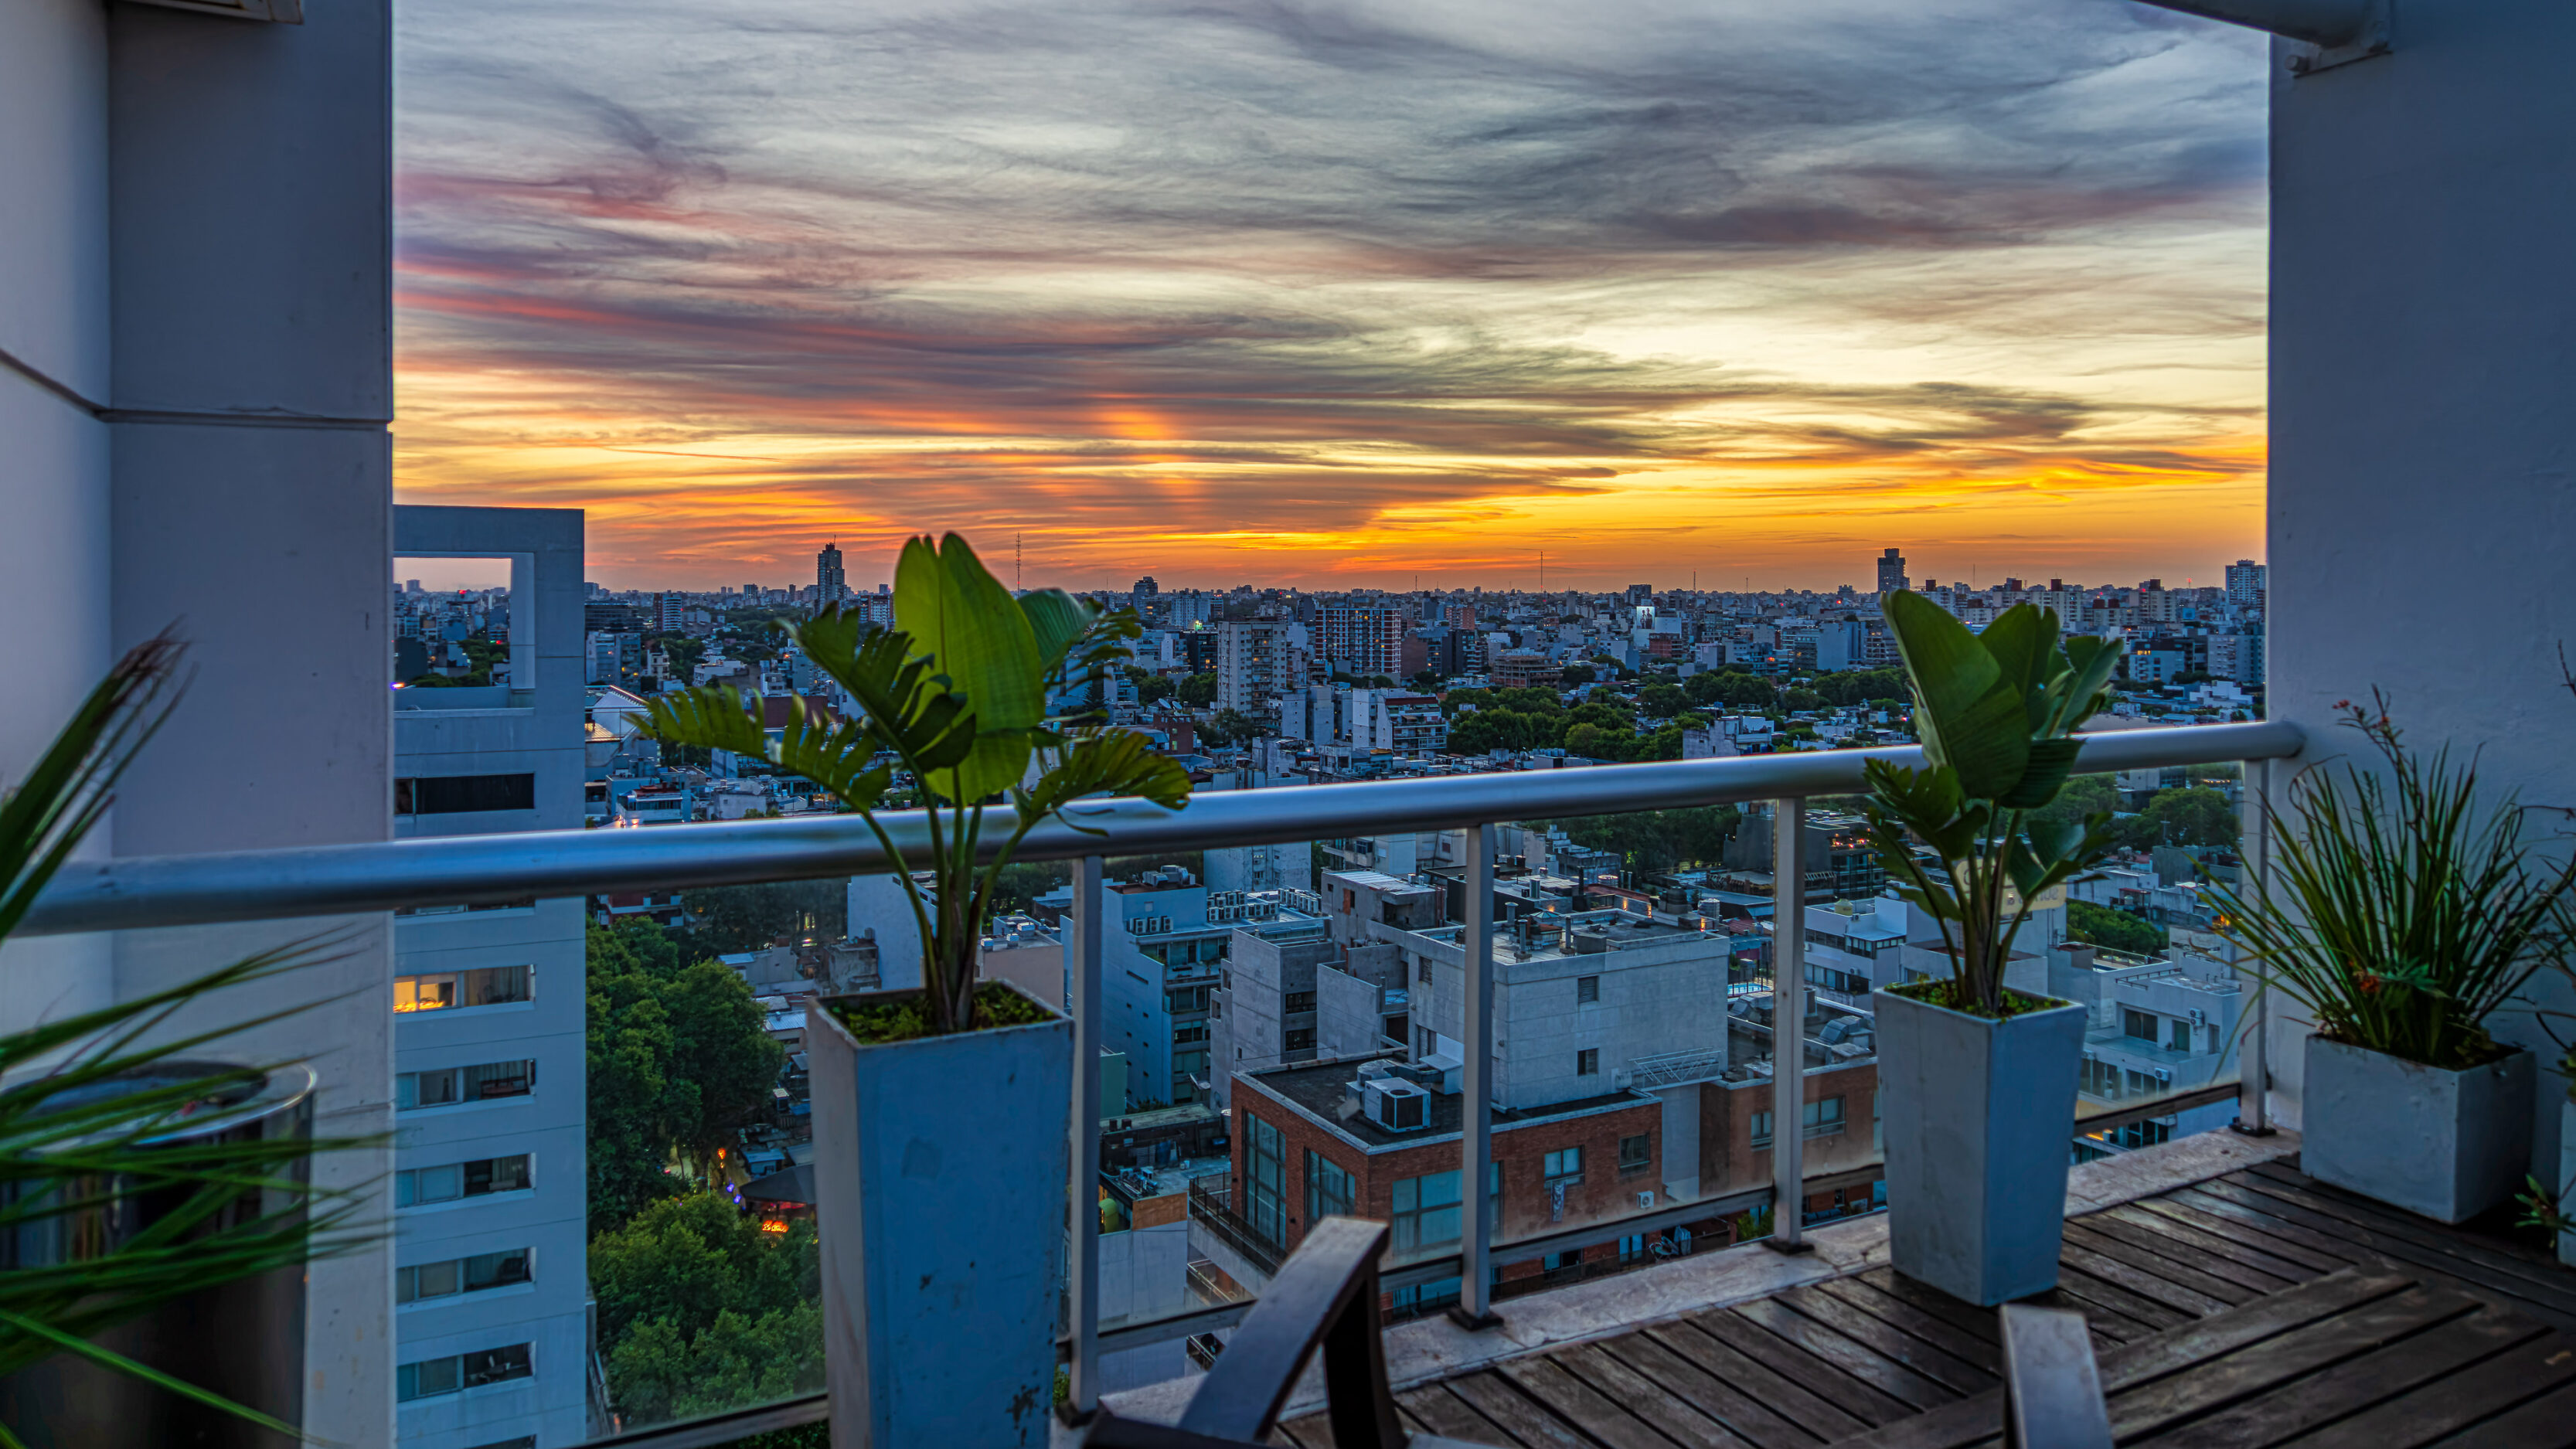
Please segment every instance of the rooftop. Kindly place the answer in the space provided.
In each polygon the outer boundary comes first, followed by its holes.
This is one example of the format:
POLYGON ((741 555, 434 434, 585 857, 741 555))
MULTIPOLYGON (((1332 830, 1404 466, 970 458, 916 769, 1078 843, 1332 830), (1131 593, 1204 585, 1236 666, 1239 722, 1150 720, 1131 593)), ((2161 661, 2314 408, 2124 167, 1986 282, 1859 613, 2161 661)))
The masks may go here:
MULTIPOLYGON (((1422 1131, 1388 1132, 1357 1113, 1345 1119, 1339 1113, 1360 1063, 1376 1060, 1402 1060, 1403 1052, 1386 1052, 1269 1069, 1236 1076, 1237 1085, 1249 1084, 1308 1113, 1323 1125, 1366 1149, 1393 1148, 1454 1139, 1463 1123, 1463 1097, 1454 1093, 1434 1093, 1429 1100, 1429 1124, 1422 1131)), ((1656 1105, 1652 1095, 1623 1090, 1530 1109, 1494 1108, 1492 1118, 1495 1130, 1618 1108, 1656 1105)))

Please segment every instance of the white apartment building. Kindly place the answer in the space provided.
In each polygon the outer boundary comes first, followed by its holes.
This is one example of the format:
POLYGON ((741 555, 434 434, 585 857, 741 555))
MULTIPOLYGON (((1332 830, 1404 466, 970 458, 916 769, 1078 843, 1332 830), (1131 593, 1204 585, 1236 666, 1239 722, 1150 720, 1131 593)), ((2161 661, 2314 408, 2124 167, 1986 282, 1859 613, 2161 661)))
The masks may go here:
POLYGON ((1282 619, 1223 620, 1217 626, 1218 705, 1250 714, 1270 714, 1280 696, 1306 686, 1310 653, 1306 626, 1282 619))
MULTIPOLYGON (((399 913, 394 925, 395 1319, 396 1440, 406 1449, 551 1449, 592 1438, 594 1426, 587 1276, 584 902, 576 898, 399 913)), ((483 688, 408 689, 395 692, 395 834, 404 837, 579 827, 585 769, 581 610, 582 514, 575 510, 396 507, 394 547, 401 557, 510 557, 513 607, 508 678, 483 688)))

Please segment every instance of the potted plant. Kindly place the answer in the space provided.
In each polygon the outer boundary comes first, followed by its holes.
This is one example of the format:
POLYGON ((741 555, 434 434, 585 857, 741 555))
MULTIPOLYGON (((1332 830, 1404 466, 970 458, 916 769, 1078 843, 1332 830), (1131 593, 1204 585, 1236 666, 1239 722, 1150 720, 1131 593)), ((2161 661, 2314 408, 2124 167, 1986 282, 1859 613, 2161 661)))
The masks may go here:
MULTIPOLYGON (((34 1448, 95 1444, 284 1445, 301 1439, 305 1268, 313 1257, 356 1249, 374 1236, 354 1229, 355 1197, 311 1188, 307 1166, 313 1152, 374 1141, 312 1137, 313 1070, 300 1063, 205 1060, 223 1039, 307 1008, 209 1028, 192 1026, 220 993, 318 960, 327 943, 311 941, 238 961, 192 981, 1 1036, 0 1040, 0 1382, 0 1442, 34 1448)), ((180 646, 164 635, 129 651, 0 801, 0 940, 6 939, 112 803, 114 782, 169 713, 180 646)))
POLYGON ((2564 919, 2576 864, 2548 865, 2539 858, 2513 798, 2481 803, 2475 761, 2457 762, 2446 747, 2426 757, 2406 749, 2381 695, 2367 709, 2344 702, 2342 723, 2369 741, 2379 768, 2314 766, 2292 781, 2285 810, 2271 809, 2272 869, 2249 884, 2218 892, 2220 930, 2250 955, 2265 982, 2305 1009, 2317 1025, 2305 1051, 2302 1170, 2318 1180, 2448 1223, 2462 1222, 2504 1201, 2527 1175, 2535 1091, 2533 1055, 2494 1040, 2483 1024, 2543 968, 2566 968, 2570 945, 2564 919))
POLYGON ((1047 711, 1049 697, 1083 697, 1139 631, 1131 613, 1104 613, 1053 589, 1012 596, 957 535, 908 542, 897 565, 893 629, 874 630, 856 614, 830 606, 793 630, 802 651, 846 690, 857 710, 845 723, 797 712, 773 742, 732 688, 703 688, 654 699, 646 731, 660 739, 756 756, 817 782, 869 825, 891 857, 922 940, 922 988, 827 998, 808 1013, 829 1386, 836 1445, 1041 1445, 1048 1436, 1068 1215, 1072 1023, 1050 1005, 1001 982, 977 983, 977 949, 999 873, 1029 829, 1084 796, 1135 795, 1177 809, 1190 793, 1188 774, 1137 733, 1047 711), (880 821, 907 781, 926 811, 927 855, 907 856, 880 821), (985 816, 997 808, 1011 823, 991 845, 985 816))
POLYGON ((1929 763, 1920 771, 1869 761, 1868 834, 1899 896, 1938 922, 1950 974, 1875 991, 1893 1265, 1902 1273, 1981 1306, 2041 1293, 2055 1286, 2086 1009, 2077 1004, 2011 990, 2004 980, 2017 932, 2046 896, 2090 868, 2110 849, 2107 813, 2072 822, 2032 818, 2059 795, 2080 750, 2073 730, 2103 706, 2118 650, 2114 640, 2061 636, 2055 613, 2021 604, 1977 634, 1920 595, 1899 590, 1882 606, 1912 684, 1915 726, 1929 763))

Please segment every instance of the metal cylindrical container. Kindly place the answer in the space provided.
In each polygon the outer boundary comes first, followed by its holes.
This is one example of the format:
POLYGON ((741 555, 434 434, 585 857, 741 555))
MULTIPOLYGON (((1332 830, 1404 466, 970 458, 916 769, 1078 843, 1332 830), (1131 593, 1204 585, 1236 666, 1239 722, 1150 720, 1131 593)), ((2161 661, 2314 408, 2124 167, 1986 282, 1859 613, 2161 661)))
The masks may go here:
MULTIPOLYGON (((288 1423, 301 1423, 307 1271, 299 1264, 173 1299, 91 1338, 104 1348, 288 1423)), ((294 1441, 229 1413, 188 1400, 65 1352, 0 1378, 0 1421, 32 1449, 122 1445, 183 1446, 187 1449, 290 1449, 294 1441)), ((76 1191, 103 1200, 95 1207, 0 1232, 0 1271, 96 1260, 181 1207, 185 1191, 88 1179, 76 1191)), ((212 1096, 187 1125, 152 1137, 151 1142, 311 1138, 315 1076, 309 1067, 291 1064, 212 1096)), ((111 1079, 79 1095, 79 1103, 184 1081, 238 1075, 239 1067, 215 1062, 168 1061, 111 1079)), ((274 1189, 245 1195, 218 1216, 217 1224, 234 1224, 274 1213, 307 1211, 302 1191, 274 1189)), ((0 1186, 0 1193, 33 1194, 54 1190, 43 1182, 0 1186)), ((308 1165, 300 1160, 277 1176, 303 1184, 308 1165)))

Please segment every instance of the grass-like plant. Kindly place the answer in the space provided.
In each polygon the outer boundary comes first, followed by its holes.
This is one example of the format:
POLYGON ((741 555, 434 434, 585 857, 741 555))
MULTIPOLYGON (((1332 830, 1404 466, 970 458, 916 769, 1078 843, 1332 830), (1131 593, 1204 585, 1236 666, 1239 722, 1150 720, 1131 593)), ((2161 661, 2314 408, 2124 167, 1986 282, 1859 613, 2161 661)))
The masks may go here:
MULTIPOLYGON (((201 1055, 241 1032, 311 1009, 314 1001, 204 1030, 189 1029, 219 994, 314 963, 330 946, 320 940, 259 954, 174 987, 0 1037, 0 1236, 20 1245, 18 1264, 0 1273, 0 1375, 63 1353, 296 1438, 300 1429, 92 1342, 92 1337, 180 1298, 361 1246, 371 1235, 355 1230, 356 1197, 309 1186, 311 1154, 373 1139, 322 1139, 223 1130, 235 1108, 288 1063, 206 1063, 201 1055)), ((0 805, 0 939, 5 939, 112 803, 114 782, 169 715, 181 647, 165 635, 128 652, 0 805)), ((0 1423, 0 1446, 19 1446, 18 1426, 0 1423)))
POLYGON ((976 953, 1002 869, 1030 830, 1084 796, 1129 794, 1177 809, 1191 793, 1188 773, 1136 731, 1102 727, 1087 705, 1049 714, 1048 699, 1081 695, 1116 671, 1141 629, 1128 611, 1104 612, 1057 589, 1011 595, 953 532, 938 543, 915 537, 901 551, 893 597, 896 629, 876 629, 856 613, 830 605, 792 630, 806 657, 846 689, 858 712, 839 724, 797 705, 779 738, 772 741, 736 690, 716 685, 653 698, 643 732, 666 742, 722 749, 769 762, 817 783, 868 824, 893 861, 923 939, 927 1034, 977 1029, 976 953), (929 833, 927 858, 908 857, 878 818, 900 800, 903 776, 920 797, 929 833), (1000 804, 1011 811, 1005 833, 985 863, 987 811, 1000 804))
POLYGON ((2019 1004, 2002 985, 2014 938, 2045 894, 2091 869, 2112 848, 2107 811, 2067 821, 2034 816, 2057 799, 2081 750, 2073 731, 2108 703, 2107 682, 2119 656, 2116 640, 2079 636, 2062 640, 2056 614, 2024 603, 2004 612, 1979 635, 1920 594, 1898 590, 1882 606, 1913 688, 1915 726, 1928 760, 1922 771, 1871 760, 1865 768, 1872 792, 1863 808, 1874 849, 1899 896, 1936 920, 1953 973, 1948 981, 1900 989, 1937 1005, 1992 1018, 2008 1017, 2019 1004), (1941 862, 1928 867, 1913 847, 1919 839, 1941 862))
POLYGON ((2576 861, 2544 861, 2513 796, 2481 800, 2475 755, 2457 759, 2447 745, 2427 755, 2407 749, 2381 694, 2366 707, 2342 702, 2343 726, 2360 733, 2378 759, 2378 769, 2351 762, 2312 766, 2292 780, 2285 809, 2265 801, 2272 869, 2238 888, 2217 887, 2218 930, 2245 950, 2264 979, 2308 1011, 2329 1039, 2445 1070, 2471 1067, 2505 1055, 2483 1024, 2542 969, 2567 969, 2571 952, 2568 909, 2576 884, 2576 861))

